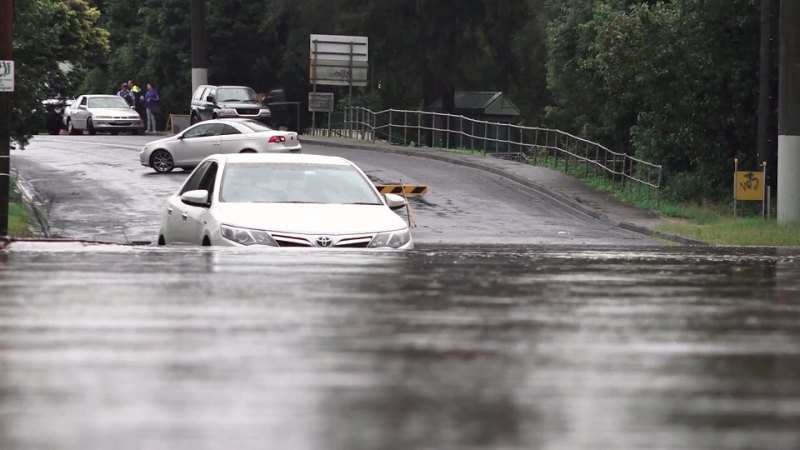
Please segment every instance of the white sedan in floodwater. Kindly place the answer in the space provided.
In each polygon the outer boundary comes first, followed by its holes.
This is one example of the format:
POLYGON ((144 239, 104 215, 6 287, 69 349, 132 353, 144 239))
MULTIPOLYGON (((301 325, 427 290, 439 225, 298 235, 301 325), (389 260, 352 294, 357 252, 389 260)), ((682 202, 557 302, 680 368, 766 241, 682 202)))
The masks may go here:
POLYGON ((351 162, 342 158, 316 155, 258 154, 217 154, 207 158, 198 165, 179 190, 168 199, 162 217, 158 245, 177 244, 240 246, 411 249, 414 245, 405 219, 392 211, 406 206, 405 198, 391 194, 381 195, 363 172, 351 162))
POLYGON ((284 153, 301 151, 301 145, 297 132, 274 130, 260 122, 248 119, 214 119, 196 124, 173 136, 147 143, 140 152, 140 162, 143 166, 152 167, 156 172, 163 173, 171 172, 175 167, 187 169, 195 166, 206 157, 213 154, 244 153, 284 153))

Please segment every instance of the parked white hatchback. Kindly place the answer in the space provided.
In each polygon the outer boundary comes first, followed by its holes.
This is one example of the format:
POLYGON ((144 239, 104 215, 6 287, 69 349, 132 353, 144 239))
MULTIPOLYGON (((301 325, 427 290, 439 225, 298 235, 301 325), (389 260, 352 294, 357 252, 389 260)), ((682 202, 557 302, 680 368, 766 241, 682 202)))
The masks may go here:
POLYGON ((392 194, 381 195, 363 172, 351 162, 343 158, 314 155, 258 154, 211 155, 198 165, 180 189, 168 199, 162 217, 158 245, 177 244, 239 246, 412 249, 413 241, 406 221, 391 210, 406 207, 406 199, 392 194))
POLYGON ((195 166, 206 157, 213 154, 244 153, 280 153, 301 151, 301 145, 297 132, 274 130, 260 122, 249 119, 217 119, 198 123, 173 136, 147 143, 140 152, 140 163, 160 173, 170 172, 176 167, 187 169, 195 166))

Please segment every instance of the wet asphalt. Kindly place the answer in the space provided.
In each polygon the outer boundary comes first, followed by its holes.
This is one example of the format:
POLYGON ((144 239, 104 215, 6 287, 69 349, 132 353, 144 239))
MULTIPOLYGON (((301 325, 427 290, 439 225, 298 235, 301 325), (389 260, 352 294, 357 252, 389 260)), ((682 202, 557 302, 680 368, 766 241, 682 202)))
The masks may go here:
MULTIPOLYGON (((471 168, 419 157, 305 143, 303 149, 305 153, 342 156, 356 162, 375 182, 428 185, 430 193, 423 197, 411 198, 412 212, 417 227, 412 230, 417 242, 457 244, 492 243, 528 244, 548 244, 655 245, 651 239, 616 227, 546 198, 527 188, 497 175, 471 168)), ((119 243, 157 240, 161 209, 166 198, 178 189, 189 173, 179 170, 166 175, 159 175, 139 164, 138 153, 142 145, 153 138, 148 136, 37 136, 26 150, 12 152, 12 166, 39 203, 51 236, 119 243)))
MULTIPOLYGON (((432 206, 454 205, 443 218, 420 205, 416 233, 420 248, 410 252, 245 250, 16 242, 0 255, 0 449, 429 449, 798 449, 800 439, 800 249, 670 247, 529 197, 494 177, 455 171, 438 176, 432 206), (486 225, 487 212, 498 203, 499 219, 486 225), (471 236, 482 236, 486 241, 461 242, 471 236)), ((152 203, 178 187, 183 173, 159 178, 129 164, 131 151, 83 144, 74 160, 56 150, 35 150, 11 161, 19 173, 40 174, 34 185, 58 233, 74 232, 73 237, 113 237, 121 226, 127 236, 146 237, 153 233, 152 203), (102 221, 102 209, 119 201, 119 226, 102 221), (92 198, 83 187, 89 180, 104 193, 92 198), (40 192, 61 193, 58 202, 40 192)), ((374 178, 415 177, 427 162, 369 160, 356 161, 374 178)))

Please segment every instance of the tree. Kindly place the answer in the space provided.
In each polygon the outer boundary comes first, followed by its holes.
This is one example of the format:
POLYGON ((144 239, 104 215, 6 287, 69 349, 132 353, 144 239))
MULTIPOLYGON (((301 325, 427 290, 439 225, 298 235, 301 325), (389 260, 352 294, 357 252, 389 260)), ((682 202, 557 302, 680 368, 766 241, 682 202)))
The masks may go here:
POLYGON ((15 3, 14 56, 16 64, 15 89, 12 99, 11 137, 22 148, 28 143, 30 136, 41 128, 44 121, 43 99, 65 96, 86 71, 103 58, 109 49, 108 32, 97 25, 100 15, 99 10, 90 6, 83 0, 22 0, 15 3))

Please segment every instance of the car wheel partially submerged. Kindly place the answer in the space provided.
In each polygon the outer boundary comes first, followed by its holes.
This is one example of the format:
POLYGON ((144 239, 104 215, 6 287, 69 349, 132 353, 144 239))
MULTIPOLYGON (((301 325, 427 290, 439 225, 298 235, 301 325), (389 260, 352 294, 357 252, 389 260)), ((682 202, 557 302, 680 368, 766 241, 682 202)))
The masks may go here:
POLYGON ((171 154, 165 150, 160 149, 153 152, 150 159, 150 165, 156 172, 161 173, 167 173, 172 171, 175 167, 173 158, 171 154))

